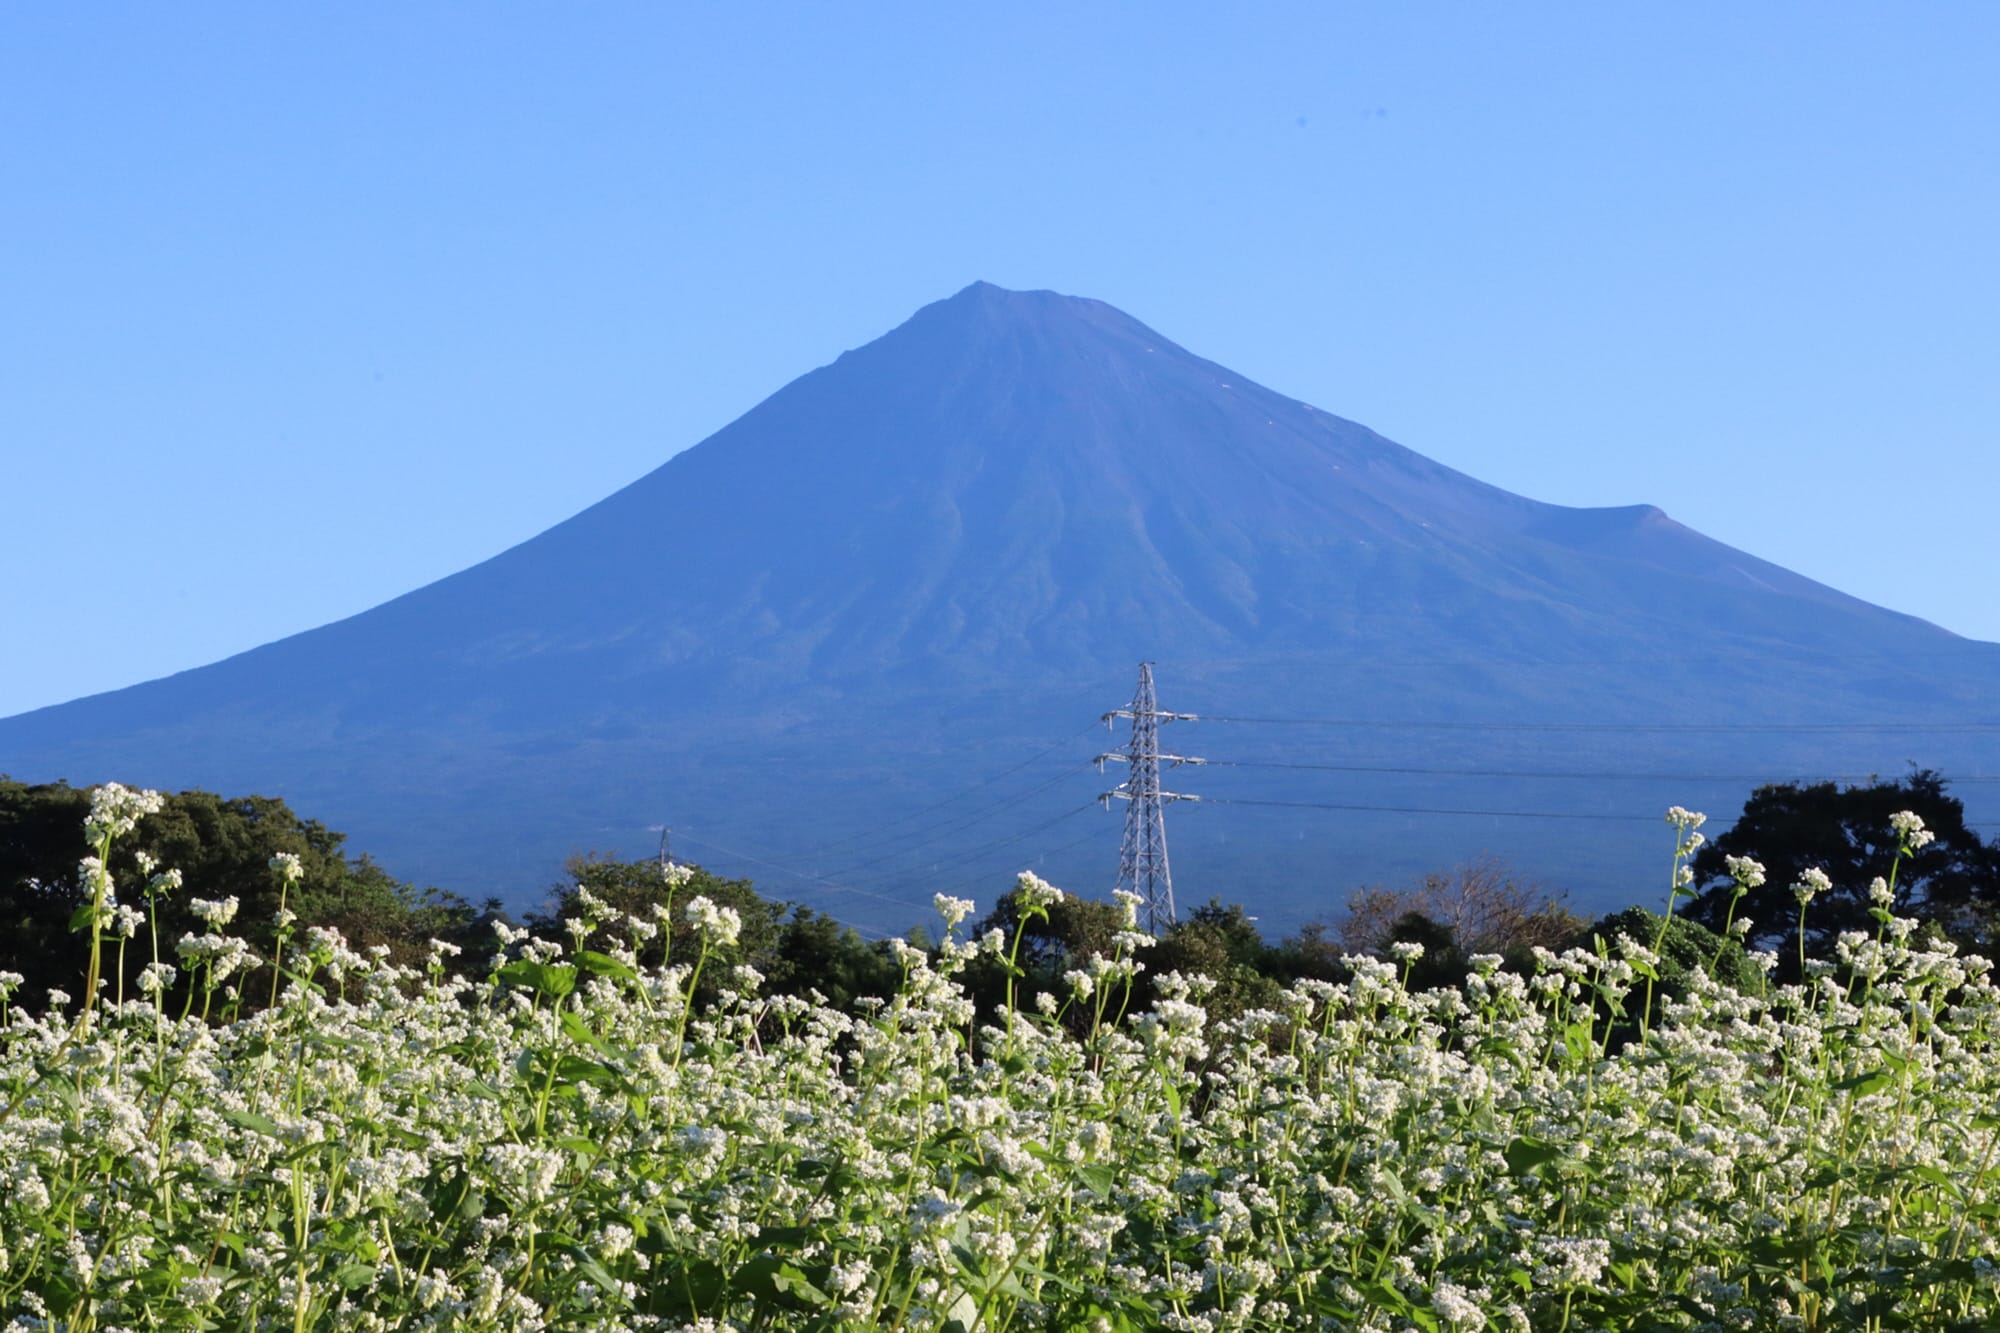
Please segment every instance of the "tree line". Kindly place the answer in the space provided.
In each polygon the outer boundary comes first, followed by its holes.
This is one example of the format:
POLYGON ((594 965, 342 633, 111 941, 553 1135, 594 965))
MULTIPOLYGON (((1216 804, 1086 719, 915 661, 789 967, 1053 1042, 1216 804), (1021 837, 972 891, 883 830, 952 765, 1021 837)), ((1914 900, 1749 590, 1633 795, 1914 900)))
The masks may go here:
MULTIPOLYGON (((1828 958, 1843 931, 1875 932, 1886 886, 1889 908, 1972 951, 1991 954, 2000 928, 2000 849, 1977 837, 1942 774, 1918 769, 1905 778, 1850 786, 1778 784, 1757 788, 1730 830, 1692 852, 1686 897, 1670 921, 1642 906, 1588 921, 1499 862, 1483 861, 1424 876, 1408 886, 1358 888, 1333 917, 1271 942, 1242 905, 1213 900, 1195 908, 1148 947, 1131 1006, 1148 1005, 1153 979, 1175 971, 1215 982, 1203 1001, 1216 1017, 1269 1005, 1295 980, 1343 980, 1345 955, 1396 956, 1415 988, 1459 982, 1477 955, 1498 955, 1507 968, 1531 971, 1535 949, 1585 948, 1623 933, 1661 950, 1664 988, 1697 964, 1744 985, 1762 982, 1749 951, 1774 950, 1778 980, 1795 976, 1801 923, 1807 955, 1828 958), (1920 854, 1900 861, 1891 816, 1912 811, 1933 838, 1920 854), (1794 887, 1817 868, 1830 883, 1802 914, 1794 887)), ((447 966, 483 978, 500 950, 496 921, 597 948, 623 942, 650 963, 691 926, 671 906, 700 896, 737 913, 742 928, 703 982, 712 995, 739 965, 754 968, 766 993, 817 995, 848 1010, 894 991, 902 974, 896 951, 805 905, 763 897, 749 881, 656 862, 574 857, 545 902, 518 923, 493 898, 481 903, 400 881, 365 855, 347 856, 344 836, 270 798, 187 791, 169 796, 115 847, 109 871, 125 902, 145 894, 165 956, 183 935, 201 928, 192 900, 238 899, 233 929, 263 958, 273 957, 281 888, 273 858, 297 857, 299 875, 285 900, 298 928, 337 928, 352 946, 417 966, 437 939, 456 949, 447 966), (614 921, 651 915, 660 933, 638 940, 614 921), (179 871, 179 885, 162 892, 159 867, 179 871)), ((85 972, 71 924, 85 893, 79 873, 91 789, 0 779, 0 973, 15 973, 14 1004, 38 1009, 51 989, 76 995, 85 972)), ((962 975, 982 1010, 1066 992, 1066 976, 1095 955, 1110 956, 1126 920, 1118 904, 1073 895, 1029 911, 1017 890, 1001 896, 969 932, 1021 941, 1009 958, 985 952, 962 975)), ((107 973, 106 988, 129 996, 145 950, 122 950, 107 973)), ((928 927, 913 927, 908 943, 938 947, 928 927)))

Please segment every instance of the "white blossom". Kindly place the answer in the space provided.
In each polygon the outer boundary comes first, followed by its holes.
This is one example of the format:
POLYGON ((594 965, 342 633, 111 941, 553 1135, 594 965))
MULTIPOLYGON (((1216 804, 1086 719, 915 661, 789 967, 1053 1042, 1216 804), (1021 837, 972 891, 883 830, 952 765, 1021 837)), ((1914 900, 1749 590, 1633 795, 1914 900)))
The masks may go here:
POLYGON ((1045 909, 1064 900, 1064 895, 1062 891, 1030 871, 1024 870, 1017 877, 1015 895, 1023 910, 1045 909))
POLYGON ((741 918, 736 909, 716 904, 706 897, 698 895, 689 899, 684 908, 688 921, 711 943, 724 946, 737 944, 740 935, 741 918))

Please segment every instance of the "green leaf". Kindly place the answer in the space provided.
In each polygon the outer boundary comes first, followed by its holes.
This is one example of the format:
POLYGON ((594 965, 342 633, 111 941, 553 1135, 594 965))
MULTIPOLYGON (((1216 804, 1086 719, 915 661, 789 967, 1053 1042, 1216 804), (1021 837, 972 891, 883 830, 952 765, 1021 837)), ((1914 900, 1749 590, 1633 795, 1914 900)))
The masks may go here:
POLYGON ((628 965, 612 957, 596 951, 582 950, 575 955, 576 964, 581 968, 596 975, 612 977, 625 980, 637 980, 638 974, 628 965))
POLYGON ((229 1122, 273 1139, 281 1139, 281 1133, 276 1123, 267 1117, 251 1112, 231 1110, 224 1110, 221 1115, 229 1122))
POLYGON ((1768 1235, 1751 1240, 1747 1248, 1747 1257, 1755 1268, 1784 1270, 1788 1274, 1799 1262, 1813 1259, 1819 1252, 1819 1240, 1809 1236, 1785 1235, 1768 1235))
POLYGON ((804 1301, 810 1305, 823 1308, 834 1303, 832 1297, 811 1282, 801 1270, 789 1264, 782 1264, 773 1275, 773 1284, 779 1292, 804 1301))
POLYGON ((605 1267, 597 1256, 579 1248, 573 1251, 578 1268, 591 1283, 608 1296, 614 1296, 621 1290, 617 1280, 605 1267))
POLYGON ((589 1028, 580 1015, 570 1010, 564 1010, 560 1016, 563 1029, 578 1043, 596 1051, 612 1061, 618 1058, 618 1053, 607 1043, 589 1028))
POLYGON ((517 988, 531 990, 550 998, 559 999, 568 995, 575 989, 578 974, 576 967, 521 960, 502 966, 494 975, 503 983, 517 988))
POLYGON ((1517 1176, 1524 1175, 1561 1160, 1566 1154, 1561 1146, 1527 1136, 1517 1136, 1509 1144, 1504 1153, 1510 1174, 1517 1176))
POLYGON ((573 1055, 564 1055, 555 1062, 555 1082, 558 1087, 587 1083, 602 1087, 621 1089, 625 1086, 625 1080, 620 1072, 603 1064, 573 1055))
POLYGON ((1849 1092, 1858 1097, 1871 1095, 1894 1083, 1895 1073, 1887 1068, 1879 1068, 1873 1071, 1848 1078, 1833 1085, 1834 1090, 1849 1092))
POLYGON ((1076 1178, 1101 1199, 1109 1200, 1116 1178, 1116 1173, 1112 1165, 1098 1164, 1079 1169, 1076 1178))
POLYGON ((1962 1201, 1966 1198, 1961 1184, 1934 1166, 1918 1164, 1908 1167, 1909 1174, 1936 1186, 1949 1194, 1955 1199, 1962 1201))
POLYGON ((945 1333, 972 1333, 978 1324, 978 1306, 969 1292, 960 1294, 946 1312, 945 1333))
POLYGON ((983 1256, 970 1246, 963 1244, 952 1244, 951 1253, 959 1269, 966 1277, 976 1283, 984 1280, 987 1274, 987 1265, 983 1256))
POLYGON ((757 1239, 761 1245, 773 1250, 795 1249, 806 1245, 819 1235, 814 1228, 803 1226, 765 1227, 760 1229, 757 1239))
POLYGON ((717 1310, 729 1285, 724 1271, 711 1260, 700 1260, 676 1270, 669 1267, 656 1268, 657 1280, 650 1285, 652 1311, 699 1318, 704 1311, 717 1310))

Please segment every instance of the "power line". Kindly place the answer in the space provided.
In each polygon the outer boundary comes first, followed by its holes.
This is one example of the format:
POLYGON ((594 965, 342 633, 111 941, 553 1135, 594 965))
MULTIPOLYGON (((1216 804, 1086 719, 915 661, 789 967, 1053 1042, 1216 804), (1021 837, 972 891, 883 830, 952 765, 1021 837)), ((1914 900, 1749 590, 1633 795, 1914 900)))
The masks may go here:
MULTIPOLYGON (((1763 775, 1684 774, 1486 769, 1451 769, 1424 767, 1309 763, 1276 761, 1209 759, 1202 762, 1211 767, 1261 768, 1399 775, 1525 779, 1626 780, 1732 783, 1769 783, 1775 781, 1860 781, 1882 776, 1878 774, 1833 774, 1814 777, 1763 775)), ((2000 783, 2000 775, 1947 778, 1949 785, 1964 783, 2000 783)))
POLYGON ((1097 724, 1093 722, 1085 725, 1083 729, 1054 742, 1018 763, 926 806, 905 813, 860 835, 858 839, 852 838, 817 849, 817 855, 850 854, 899 840, 899 836, 883 839, 877 836, 885 831, 944 808, 1032 765, 1059 749, 1071 744, 1093 730, 1097 724))
MULTIPOLYGON (((1040 857, 1055 856, 1088 842, 1099 839, 1102 835, 1098 830, 1094 829, 1078 837, 1052 848, 1046 848, 1036 854, 1040 857)), ((977 891, 977 884, 971 881, 959 880, 954 884, 954 891, 977 891)), ((970 863, 961 861, 955 865, 962 866, 970 863)))
MULTIPOLYGON (((684 841, 707 847, 735 859, 766 868, 817 888, 872 899, 910 911, 925 912, 932 910, 932 904, 921 904, 803 874, 763 858, 698 837, 677 829, 676 836, 684 841)), ((847 922, 841 922, 863 933, 886 939, 890 936, 847 922)))
POLYGON ((925 846, 957 832, 980 824, 1089 769, 1093 763, 1088 761, 1063 771, 1019 793, 1010 800, 985 808, 969 817, 933 828, 910 841, 906 838, 891 839, 890 842, 907 842, 907 845, 870 859, 837 868, 833 874, 847 876, 908 855, 925 846))
POLYGON ((993 851, 1019 842, 1039 832, 1063 823, 1095 808, 1098 802, 1094 799, 1066 812, 1021 831, 990 842, 963 854, 953 861, 943 864, 948 868, 962 867, 993 851))
MULTIPOLYGON (((1818 735, 1952 733, 1982 735, 2000 731, 2000 722, 1760 723, 1598 723, 1292 718, 1157 712, 1150 697, 1136 697, 1132 706, 1105 716, 1132 716, 1143 707, 1150 721, 1178 720, 1270 725, 1471 732, 1731 734, 1818 735)), ((1087 769, 1092 761, 1073 766, 959 819, 897 833, 883 834, 972 797, 1029 768, 1088 733, 1093 723, 974 783, 848 839, 814 851, 815 862, 831 853, 856 854, 887 848, 882 854, 834 869, 842 878, 920 853, 922 848, 995 818, 1087 769)), ((1187 759, 1158 754, 1156 737, 1150 752, 1156 765, 1170 760, 1214 767, 1445 778, 1758 784, 1774 781, 1854 781, 1880 774, 1797 775, 1668 773, 1492 768, 1446 768, 1422 765, 1321 763, 1301 760, 1187 759)), ((1419 806, 1208 796, 1159 795, 1161 799, 1183 799, 1208 804, 1349 813, 1468 818, 1657 823, 1658 815, 1419 806)), ((687 840, 818 890, 870 899, 911 913, 927 913, 931 906, 846 884, 835 878, 782 863, 683 833, 687 840)), ((921 869, 930 874, 959 870, 1089 811, 1093 801, 921 869)), ((1094 831, 1037 854, 1043 856, 1064 852, 1097 836, 1094 831)), ((2000 783, 2000 776, 1980 775, 1947 779, 1954 784, 2000 783)), ((1167 880, 1163 920, 1172 921, 1171 888, 1167 880)), ((1968 822, 1969 829, 1997 828, 1997 823, 1968 822)), ((842 922, 876 939, 889 936, 842 922)), ((1164 872, 1164 829, 1157 841, 1164 872)), ((905 867, 897 876, 916 874, 918 867, 905 867)))
MULTIPOLYGON (((1987 665, 1994 659, 1995 644, 1971 639, 1948 649, 1924 651, 1866 651, 1845 646, 1821 649, 1797 644, 1736 650, 1674 651, 1677 663, 1780 663, 1823 664, 1830 653, 1837 652, 1842 662, 1871 662, 1964 661, 1987 665)), ((1657 666, 1661 658, 1657 652, 1630 655, 1594 654, 1572 655, 1510 655, 1483 652, 1465 655, 1400 656, 1368 655, 1365 660, 1370 668, 1438 667, 1443 668, 1484 668, 1503 667, 1547 669, 1612 666, 1657 666)))
MULTIPOLYGON (((675 836, 684 841, 711 848, 735 859, 772 870, 789 878, 816 888, 868 898, 925 915, 933 911, 933 904, 927 902, 922 904, 837 882, 821 876, 805 874, 759 856, 688 834, 677 828, 675 836)), ((1095 808, 1097 802, 1093 800, 1025 829, 982 845, 960 855, 944 865, 945 870, 959 869, 993 851, 1018 842, 1048 828, 1054 827, 1095 808)), ((1096 834, 1093 833, 1055 850, 1063 850, 1096 834)))
MULTIPOLYGON (((923 873, 940 877, 970 866, 992 852, 1019 843, 1035 834, 1059 825, 1095 808, 1098 803, 1094 800, 1028 828, 995 840, 964 853, 947 862, 921 868, 923 873)), ((1094 831, 1055 848, 1045 850, 1041 855, 1053 855, 1101 835, 1094 831)), ((918 867, 902 872, 908 874, 918 873, 918 867)), ((961 879, 956 887, 968 887, 961 879)))
MULTIPOLYGON (((1201 804, 1258 806, 1348 812, 1385 813, 1439 816, 1454 816, 1607 822, 1660 823, 1661 815, 1649 815, 1582 812, 1549 812, 1394 806, 1346 803, 1298 802, 1240 798, 1196 797, 1191 799, 1201 804)), ((1967 828, 2000 827, 2000 823, 1969 822, 1967 828)))
POLYGON ((1238 798, 1202 797, 1196 799, 1203 804, 1220 804, 1359 812, 1536 819, 1541 820, 1579 820, 1659 823, 1660 815, 1632 815, 1567 812, 1506 811, 1451 808, 1387 806, 1362 804, 1280 801, 1238 798))
POLYGON ((1298 726, 1321 726, 1395 730, 1435 730, 1590 733, 1759 734, 1796 734, 1803 735, 1876 733, 1913 734, 1944 732, 1978 734, 2000 733, 2000 722, 1910 722, 1802 724, 1756 723, 1605 723, 1382 720, 1344 718, 1284 718, 1189 714, 1191 721, 1298 726))

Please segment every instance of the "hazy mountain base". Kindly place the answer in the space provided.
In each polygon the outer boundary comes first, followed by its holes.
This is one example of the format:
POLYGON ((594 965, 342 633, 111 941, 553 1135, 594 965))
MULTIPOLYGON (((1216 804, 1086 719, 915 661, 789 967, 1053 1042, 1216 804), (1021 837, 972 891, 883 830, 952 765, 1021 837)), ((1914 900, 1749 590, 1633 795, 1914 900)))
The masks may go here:
MULTIPOLYGON (((284 791, 344 829, 400 876, 525 908, 561 878, 561 861, 578 850, 635 858, 654 850, 662 823, 676 831, 678 853, 878 932, 897 933, 924 915, 931 892, 945 890, 987 901, 1025 867, 1083 893, 1107 893, 1115 872, 1122 806, 1087 808, 1123 776, 1115 764, 1100 776, 1087 761, 1124 744, 1124 732, 1090 728, 1091 717, 1120 698, 1074 686, 1059 694, 905 694, 888 699, 832 689, 803 692, 786 716, 688 718, 672 726, 606 707, 593 718, 531 731, 471 725, 445 743, 401 728, 287 736, 278 716, 252 728, 272 738, 251 788, 284 791), (887 715, 909 719, 901 735, 884 735, 873 720, 887 715)), ((1986 737, 1930 734, 1923 748, 1883 734, 1621 733, 1328 727, 1220 722, 1168 726, 1175 751, 1222 760, 1460 770, 1662 775, 1658 780, 1575 778, 1549 780, 1211 766, 1170 769, 1169 789, 1212 799, 1169 809, 1170 844, 1181 901, 1241 900, 1275 933, 1333 913, 1358 884, 1391 883, 1492 852, 1589 915, 1656 897, 1658 813, 1676 802, 1731 817, 1755 783, 1691 780, 1703 774, 1782 781, 1827 773, 1900 775, 1910 760, 1977 777, 1991 758, 1986 737), (1320 809, 1323 804, 1548 813, 1548 819, 1320 809), (1222 804, 1223 800, 1296 802, 1287 806, 1222 804)), ((1370 677, 1400 679, 1411 697, 1389 704, 1401 719, 1417 715, 1424 668, 1349 666, 1347 682, 1284 680, 1281 666, 1164 663, 1165 706, 1234 717, 1233 699, 1300 699, 1299 716, 1332 717, 1370 677)), ((218 785, 242 765, 225 738, 167 734, 175 782, 218 785)), ((1560 718, 1553 696, 1580 690, 1577 670, 1517 670, 1536 696, 1506 713, 1560 718)), ((1996 818, 1991 785, 1961 786, 1974 820, 1996 818)), ((1491 700, 1502 672, 1454 665, 1426 673, 1483 678, 1491 700)), ((1743 681, 1738 699, 1784 701, 1743 681)), ((1697 711, 1663 704, 1654 726, 1697 711)))

